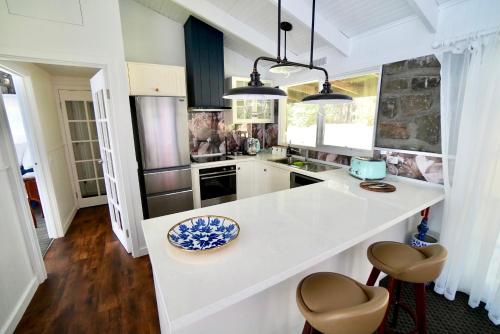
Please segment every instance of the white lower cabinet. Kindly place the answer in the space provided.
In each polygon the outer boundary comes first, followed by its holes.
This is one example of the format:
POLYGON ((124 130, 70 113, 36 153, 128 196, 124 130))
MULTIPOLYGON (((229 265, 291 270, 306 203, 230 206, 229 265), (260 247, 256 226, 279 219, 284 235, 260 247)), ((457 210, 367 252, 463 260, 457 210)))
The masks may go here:
POLYGON ((269 171, 268 176, 270 180, 270 192, 274 192, 289 189, 290 187, 290 172, 287 170, 282 169, 277 167, 272 167, 272 166, 267 170, 269 171))
POLYGON ((289 189, 289 171, 263 163, 256 162, 254 170, 254 194, 257 195, 269 193, 282 190, 289 189))
POLYGON ((254 194, 254 161, 245 161, 243 162, 238 162, 236 166, 236 171, 237 193, 237 199, 241 199, 253 196, 254 194))

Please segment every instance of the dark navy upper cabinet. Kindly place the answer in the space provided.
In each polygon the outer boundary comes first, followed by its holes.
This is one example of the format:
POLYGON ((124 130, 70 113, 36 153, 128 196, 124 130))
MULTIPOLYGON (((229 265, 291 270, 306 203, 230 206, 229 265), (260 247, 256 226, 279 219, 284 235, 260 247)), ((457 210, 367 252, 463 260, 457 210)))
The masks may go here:
POLYGON ((224 93, 224 65, 223 42, 223 33, 220 31, 197 19, 192 16, 190 16, 184 25, 186 63, 188 103, 188 107, 204 109, 211 108, 225 108, 225 103, 222 97, 224 93))

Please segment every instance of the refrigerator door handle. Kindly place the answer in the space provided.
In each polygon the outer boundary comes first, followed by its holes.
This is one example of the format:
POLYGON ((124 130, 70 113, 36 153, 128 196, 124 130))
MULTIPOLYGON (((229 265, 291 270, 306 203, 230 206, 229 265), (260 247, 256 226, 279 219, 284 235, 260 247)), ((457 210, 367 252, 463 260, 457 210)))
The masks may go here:
POLYGON ((188 189, 184 190, 171 192, 159 193, 157 194, 147 195, 147 198, 154 198, 161 197, 167 195, 173 195, 185 193, 192 192, 192 189, 188 189))
POLYGON ((170 168, 166 169, 145 170, 144 169, 144 174, 147 175, 152 175, 164 173, 170 171, 184 171, 191 170, 190 166, 185 168, 178 168, 174 169, 170 168))

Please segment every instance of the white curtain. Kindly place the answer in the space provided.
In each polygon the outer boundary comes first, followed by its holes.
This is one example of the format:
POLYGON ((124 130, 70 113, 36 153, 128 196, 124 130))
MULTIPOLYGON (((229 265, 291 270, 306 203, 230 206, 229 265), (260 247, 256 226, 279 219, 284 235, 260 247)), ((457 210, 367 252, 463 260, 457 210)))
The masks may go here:
POLYGON ((441 77, 441 117, 445 191, 446 195, 441 236, 441 242, 448 248, 449 256, 447 263, 435 286, 435 291, 444 295, 448 299, 453 300, 457 291, 462 291, 469 294, 469 306, 478 307, 481 301, 485 303, 491 320, 495 325, 500 325, 500 128, 500 35, 497 31, 469 39, 462 39, 456 43, 447 43, 445 50, 442 45, 438 55, 442 64, 441 77))

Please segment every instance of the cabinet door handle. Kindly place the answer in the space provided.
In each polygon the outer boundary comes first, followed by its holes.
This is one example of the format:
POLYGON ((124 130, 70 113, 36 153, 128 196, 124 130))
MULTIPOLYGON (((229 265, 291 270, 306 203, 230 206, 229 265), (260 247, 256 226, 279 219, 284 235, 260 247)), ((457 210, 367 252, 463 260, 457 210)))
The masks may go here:
POLYGON ((159 88, 155 88, 155 91, 158 92, 159 92, 159 88))
POLYGON ((240 167, 238 167, 237 170, 240 170, 240 167))
POLYGON ((264 172, 267 172, 267 169, 264 169, 264 172))

